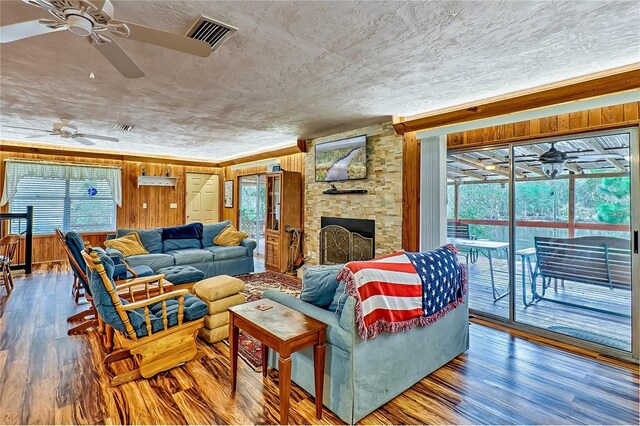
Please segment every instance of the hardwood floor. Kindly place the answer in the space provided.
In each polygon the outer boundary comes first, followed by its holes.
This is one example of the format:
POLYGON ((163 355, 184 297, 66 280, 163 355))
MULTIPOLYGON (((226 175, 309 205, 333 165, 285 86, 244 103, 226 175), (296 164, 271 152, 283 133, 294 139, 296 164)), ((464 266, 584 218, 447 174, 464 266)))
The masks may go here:
MULTIPOLYGON (((0 289, 0 423, 73 423, 88 424, 141 423, 181 424, 206 423, 275 423, 279 420, 277 375, 273 371, 263 382, 262 375, 240 362, 238 374, 238 390, 234 400, 229 397, 230 382, 228 348, 225 344, 202 345, 207 356, 149 380, 140 380, 110 389, 101 361, 103 357, 96 336, 66 336, 67 316, 83 308, 74 304, 70 293, 71 276, 66 267, 52 265, 47 268, 40 268, 29 277, 17 279, 15 290, 8 299, 0 289)), ((471 349, 362 420, 362 424, 453 423, 494 424, 621 424, 638 424, 640 379, 637 365, 603 361, 532 342, 526 335, 517 335, 473 323, 471 327, 471 349)), ((290 423, 316 423, 314 399, 294 384, 291 395, 290 423)), ((342 422, 325 408, 322 424, 342 422)))

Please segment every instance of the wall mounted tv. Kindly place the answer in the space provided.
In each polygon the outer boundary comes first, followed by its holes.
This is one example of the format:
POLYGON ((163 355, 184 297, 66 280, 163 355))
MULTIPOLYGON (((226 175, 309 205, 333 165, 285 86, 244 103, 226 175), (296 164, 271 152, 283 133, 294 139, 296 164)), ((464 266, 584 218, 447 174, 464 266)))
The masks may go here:
POLYGON ((315 146, 315 166, 316 182, 328 182, 350 180, 367 179, 367 156, 366 149, 367 141, 365 135, 328 142, 319 144, 315 146))

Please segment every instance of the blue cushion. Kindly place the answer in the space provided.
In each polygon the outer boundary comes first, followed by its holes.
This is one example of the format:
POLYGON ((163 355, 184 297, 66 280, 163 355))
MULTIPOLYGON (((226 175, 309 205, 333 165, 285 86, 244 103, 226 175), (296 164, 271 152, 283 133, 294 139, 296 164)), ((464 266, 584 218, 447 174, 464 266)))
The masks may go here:
POLYGON ((247 248, 243 246, 210 246, 203 249, 213 254, 213 259, 217 261, 227 259, 247 257, 247 248))
POLYGON ((225 221, 213 224, 203 224, 203 231, 202 242, 205 247, 213 245, 213 241, 222 231, 226 226, 231 224, 230 219, 225 221))
MULTIPOLYGON (((94 304, 100 316, 108 325, 126 334, 126 329, 98 272, 90 269, 89 282, 94 295, 94 304)), ((184 298, 184 321, 193 321, 204 317, 208 311, 207 305, 195 296, 187 294, 184 298)), ((144 309, 140 308, 127 313, 138 337, 146 336, 147 332, 144 313, 144 309)), ((152 331, 157 332, 163 330, 162 313, 162 301, 149 306, 152 331)), ((177 325, 178 300, 176 298, 166 300, 168 327, 177 325)), ((114 269, 113 260, 103 252, 97 252, 99 257, 105 268, 107 275, 112 276, 114 269)), ((119 297, 121 303, 126 306, 129 302, 119 297)))
POLYGON ((200 239, 167 239, 163 241, 164 247, 164 253, 175 250, 189 249, 194 248, 200 249, 202 247, 200 239))
POLYGON ((341 313, 348 298, 348 294, 346 292, 346 283, 343 281, 341 281, 336 289, 333 299, 331 303, 328 308, 329 311, 334 312, 339 314, 341 313))
MULTIPOLYGON (((83 240, 80 234, 74 231, 68 231, 65 236, 65 242, 71 253, 74 259, 77 263, 80 268, 86 268, 86 264, 81 254, 84 249, 84 245, 83 240)), ((91 296, 91 291, 88 283, 83 280, 82 276, 84 275, 83 271, 78 271, 74 265, 74 264, 70 262, 74 274, 78 279, 83 286, 88 295, 91 296)))
POLYGON ((149 253, 162 253, 163 246, 162 243, 162 228, 142 229, 138 229, 122 228, 117 230, 116 235, 119 238, 131 232, 136 232, 140 237, 141 242, 149 253))
MULTIPOLYGON (((90 269, 88 277, 94 304, 98 313, 105 323, 122 332, 127 332, 124 324, 120 318, 111 298, 105 287, 101 277, 97 271, 90 269)), ((114 272, 114 264, 112 259, 104 252, 96 251, 100 260, 104 266, 107 276, 112 276, 114 272)), ((120 299, 123 304, 128 303, 120 299)))
POLYGON ((133 268, 138 266, 143 265, 150 267, 154 272, 161 268, 172 266, 174 266, 174 260, 173 256, 167 254, 161 253, 157 253, 155 254, 149 254, 130 256, 126 258, 127 263, 133 268))
MULTIPOLYGON (((140 266, 131 267, 136 273, 139 277, 145 277, 149 276, 154 275, 154 271, 149 266, 145 265, 138 265, 140 266)), ((133 274, 127 271, 127 278, 133 278, 133 274)))
POLYGON ((336 277, 343 265, 336 265, 326 266, 315 266, 309 267, 304 270, 300 299, 306 302, 324 309, 328 308, 334 298, 339 283, 336 277))
POLYGON ((188 265, 198 263, 213 262, 213 258, 212 254, 208 251, 197 248, 192 248, 190 249, 186 249, 170 251, 166 253, 174 257, 175 265, 188 265))
POLYGON ((172 283, 176 285, 193 282, 199 281, 205 278, 205 273, 198 269, 194 267, 186 265, 176 266, 171 267, 163 268, 157 271, 160 274, 165 274, 165 279, 172 283))
POLYGON ((202 239, 203 226, 202 223, 196 222, 190 224, 178 226, 162 228, 162 240, 173 239, 202 239))

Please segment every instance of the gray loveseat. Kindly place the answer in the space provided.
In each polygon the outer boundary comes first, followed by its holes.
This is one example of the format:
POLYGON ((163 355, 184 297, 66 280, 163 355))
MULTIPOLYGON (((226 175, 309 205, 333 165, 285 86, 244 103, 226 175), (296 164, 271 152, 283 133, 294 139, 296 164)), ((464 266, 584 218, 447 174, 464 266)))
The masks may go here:
POLYGON ((126 260, 130 266, 148 265, 156 273, 165 268, 176 266, 191 266, 203 272, 205 278, 220 275, 229 275, 234 276, 254 272, 253 253, 256 246, 256 241, 251 239, 244 239, 239 246, 218 246, 212 242, 230 222, 229 220, 215 224, 195 224, 200 230, 197 238, 165 238, 171 234, 168 230, 192 227, 194 223, 183 227, 140 229, 120 228, 113 237, 120 237, 131 232, 138 232, 142 243, 150 254, 130 256, 126 257, 118 250, 111 248, 107 248, 107 253, 111 256, 117 256, 126 260))
MULTIPOLYGON (((374 339, 363 341, 358 335, 355 320, 355 298, 345 295, 346 302, 341 313, 335 313, 281 292, 270 290, 263 294, 263 298, 273 300, 327 324, 324 391, 322 397, 324 405, 347 423, 353 424, 402 393, 424 377, 446 364, 469 348, 468 304, 465 295, 465 302, 431 325, 395 333, 384 332, 374 339)), ((314 396, 313 348, 308 348, 292 355, 292 381, 314 396)), ((269 349, 268 362, 271 367, 278 369, 278 354, 269 349)), ((305 273, 304 280, 318 279, 318 275, 310 276, 305 273)), ((326 266, 331 271, 338 271, 332 266, 326 266)))

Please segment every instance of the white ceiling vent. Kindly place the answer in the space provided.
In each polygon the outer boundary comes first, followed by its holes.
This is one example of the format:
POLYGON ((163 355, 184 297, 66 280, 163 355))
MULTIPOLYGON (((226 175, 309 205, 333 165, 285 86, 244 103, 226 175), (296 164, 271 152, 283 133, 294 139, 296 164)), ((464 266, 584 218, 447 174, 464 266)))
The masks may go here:
POLYGON ((188 32, 187 37, 203 41, 207 43, 211 46, 212 51, 214 51, 226 41, 230 36, 238 30, 236 28, 204 16, 200 16, 188 32))
POLYGON ((128 132, 132 131, 135 126, 136 125, 128 124, 123 124, 117 123, 113 125, 113 129, 116 130, 128 132))

